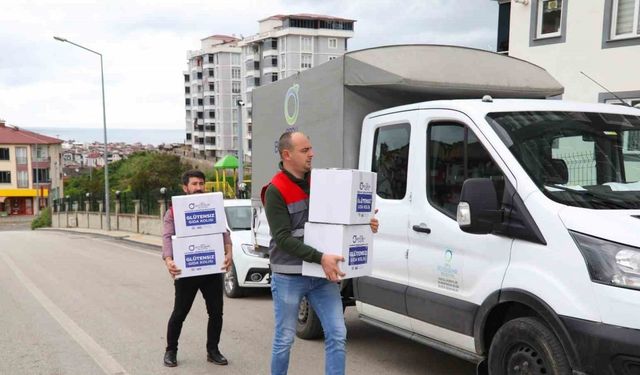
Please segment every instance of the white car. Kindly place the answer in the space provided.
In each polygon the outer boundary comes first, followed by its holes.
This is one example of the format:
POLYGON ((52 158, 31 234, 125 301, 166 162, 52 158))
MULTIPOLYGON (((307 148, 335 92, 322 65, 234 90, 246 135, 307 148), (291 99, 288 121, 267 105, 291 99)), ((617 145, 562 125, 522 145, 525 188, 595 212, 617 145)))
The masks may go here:
POLYGON ((269 262, 268 253, 255 251, 251 239, 251 201, 247 199, 241 199, 237 200, 229 199, 225 199, 224 202, 227 223, 231 233, 231 237, 233 244, 233 265, 231 269, 225 273, 224 282, 224 291, 226 296, 230 298, 235 298, 242 297, 247 288, 262 288, 270 286, 269 262))

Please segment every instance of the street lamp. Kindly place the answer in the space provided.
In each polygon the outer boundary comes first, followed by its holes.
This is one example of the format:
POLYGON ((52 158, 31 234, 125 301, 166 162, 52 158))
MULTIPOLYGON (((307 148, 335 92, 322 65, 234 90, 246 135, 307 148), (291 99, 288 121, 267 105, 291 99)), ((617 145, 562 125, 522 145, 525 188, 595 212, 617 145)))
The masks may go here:
POLYGON ((243 134, 242 111, 242 107, 245 105, 242 99, 237 100, 238 112, 238 132, 239 144, 238 148, 239 150, 238 155, 239 153, 238 163, 239 161, 238 168, 238 187, 235 187, 237 192, 244 180, 244 172, 243 161, 244 157, 243 153, 243 134))
POLYGON ((54 36, 53 38, 61 42, 65 42, 90 52, 96 54, 100 57, 101 81, 102 89, 103 122, 104 150, 104 172, 105 180, 104 184, 105 188, 105 199, 106 227, 107 231, 111 231, 110 218, 109 191, 108 168, 108 157, 107 138, 106 115, 104 87, 103 60, 102 54, 58 36, 54 36))

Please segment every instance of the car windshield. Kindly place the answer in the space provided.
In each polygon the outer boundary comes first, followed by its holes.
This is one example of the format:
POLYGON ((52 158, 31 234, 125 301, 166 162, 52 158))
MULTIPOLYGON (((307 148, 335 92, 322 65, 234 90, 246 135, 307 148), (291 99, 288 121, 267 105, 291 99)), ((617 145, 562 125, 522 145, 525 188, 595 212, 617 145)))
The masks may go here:
POLYGON ((238 230, 251 230, 251 206, 232 206, 230 207, 225 207, 225 211, 229 228, 233 231, 238 230))
POLYGON ((640 116, 605 113, 542 111, 531 112, 511 112, 491 113, 487 115, 487 120, 492 127, 543 193, 551 199, 566 205, 596 209, 640 209, 640 116))

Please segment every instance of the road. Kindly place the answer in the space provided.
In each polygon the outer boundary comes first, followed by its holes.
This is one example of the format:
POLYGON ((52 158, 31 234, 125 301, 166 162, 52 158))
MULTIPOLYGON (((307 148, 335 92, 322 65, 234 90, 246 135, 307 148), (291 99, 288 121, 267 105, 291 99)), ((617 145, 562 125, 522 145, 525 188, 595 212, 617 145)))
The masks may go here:
MULTIPOLYGON (((268 290, 257 291, 242 299, 225 299, 225 315, 221 349, 230 362, 228 367, 219 367, 206 362, 205 353, 206 311, 199 295, 184 326, 178 355, 179 367, 171 370, 162 366, 167 321, 172 308, 173 286, 156 249, 113 239, 88 234, 48 231, 3 231, 0 235, 0 318, 0 374, 211 374, 268 374, 273 322, 271 297, 268 290)), ((346 314, 348 333, 347 356, 347 374, 399 374, 475 374, 473 365, 358 321, 355 308, 348 308, 346 314)), ((323 341, 295 340, 289 374, 323 374, 323 341)))

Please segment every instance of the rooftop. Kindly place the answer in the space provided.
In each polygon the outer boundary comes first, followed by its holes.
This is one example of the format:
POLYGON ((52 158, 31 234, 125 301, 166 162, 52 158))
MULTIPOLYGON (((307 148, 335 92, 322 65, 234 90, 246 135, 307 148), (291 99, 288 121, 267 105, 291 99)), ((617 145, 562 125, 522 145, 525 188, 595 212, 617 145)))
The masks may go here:
POLYGON ((61 144, 64 142, 59 139, 47 136, 19 128, 15 126, 7 125, 4 120, 0 120, 0 144, 61 144))
POLYGON ((287 18, 307 19, 312 20, 321 20, 334 21, 351 22, 355 22, 356 20, 323 15, 304 13, 298 14, 282 15, 280 14, 271 16, 266 18, 258 21, 260 22, 268 20, 283 20, 287 18))

